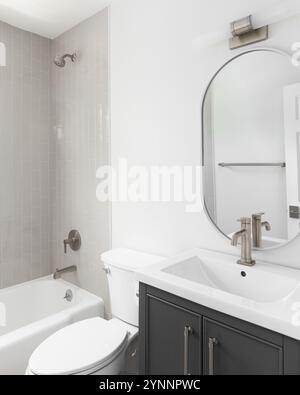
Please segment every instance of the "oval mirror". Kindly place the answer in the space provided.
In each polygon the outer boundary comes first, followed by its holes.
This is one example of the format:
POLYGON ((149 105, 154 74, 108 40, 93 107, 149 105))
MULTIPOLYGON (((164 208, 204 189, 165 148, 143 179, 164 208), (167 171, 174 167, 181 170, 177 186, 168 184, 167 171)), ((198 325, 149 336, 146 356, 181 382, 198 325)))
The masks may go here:
POLYGON ((206 212, 219 231, 229 238, 241 227, 237 220, 243 217, 252 218, 253 247, 257 249, 274 248, 286 243, 297 236, 300 230, 300 69, 292 65, 291 57, 277 50, 265 49, 257 49, 240 54, 222 67, 210 83, 203 102, 203 187, 206 212))

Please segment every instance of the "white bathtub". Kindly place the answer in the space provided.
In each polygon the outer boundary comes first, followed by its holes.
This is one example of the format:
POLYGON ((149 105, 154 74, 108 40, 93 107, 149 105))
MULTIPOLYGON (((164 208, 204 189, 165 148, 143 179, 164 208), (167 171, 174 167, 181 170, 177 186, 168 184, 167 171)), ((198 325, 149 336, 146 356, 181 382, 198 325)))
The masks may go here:
POLYGON ((72 323, 97 316, 103 317, 104 313, 104 304, 101 299, 81 289, 62 280, 53 280, 52 277, 48 277, 6 289, 0 290, 0 375, 22 375, 25 373, 29 359, 32 353, 45 339, 58 330, 72 323), (70 303, 64 298, 68 289, 73 292, 73 299, 70 303))

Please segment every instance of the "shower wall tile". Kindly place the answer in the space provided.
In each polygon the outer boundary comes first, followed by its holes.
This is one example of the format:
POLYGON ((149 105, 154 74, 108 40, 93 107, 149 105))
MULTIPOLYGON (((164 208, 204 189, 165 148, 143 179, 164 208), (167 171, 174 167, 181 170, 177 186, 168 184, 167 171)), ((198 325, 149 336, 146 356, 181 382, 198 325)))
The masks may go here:
POLYGON ((101 267, 100 254, 110 248, 110 205, 98 202, 96 198, 96 173, 98 166, 109 164, 109 121, 108 10, 105 10, 52 41, 0 22, 0 41, 7 45, 7 68, 0 67, 0 276, 0 289, 53 273, 53 269, 77 264, 79 273, 65 278, 102 297, 108 303, 107 281, 101 267), (69 251, 66 256, 63 251, 63 242, 71 229, 78 229, 82 236, 82 249, 77 254, 69 251), (76 64, 68 64, 63 70, 53 66, 54 55, 75 52, 79 53, 76 64))
POLYGON ((47 275, 52 271, 50 253, 50 231, 51 227, 50 214, 50 116, 50 40, 41 37, 0 22, 0 41, 5 43, 7 51, 7 67, 0 67, 0 224, 0 288, 6 287, 42 276, 47 275))
POLYGON ((108 44, 108 10, 104 10, 56 39, 52 43, 52 59, 57 55, 77 52, 78 60, 73 64, 69 61, 65 68, 59 68, 52 64, 52 81, 51 85, 52 97, 51 151, 50 155, 51 191, 52 249, 53 269, 65 267, 74 264, 78 266, 78 273, 65 278, 100 296, 108 303, 107 281, 104 273, 101 268, 100 254, 110 248, 110 205, 98 202, 96 198, 96 189, 97 185, 96 172, 99 166, 109 164, 109 105, 108 90, 109 85, 108 44), (72 229, 78 230, 82 237, 82 249, 78 252, 73 252, 69 250, 66 256, 63 250, 63 241, 72 229))

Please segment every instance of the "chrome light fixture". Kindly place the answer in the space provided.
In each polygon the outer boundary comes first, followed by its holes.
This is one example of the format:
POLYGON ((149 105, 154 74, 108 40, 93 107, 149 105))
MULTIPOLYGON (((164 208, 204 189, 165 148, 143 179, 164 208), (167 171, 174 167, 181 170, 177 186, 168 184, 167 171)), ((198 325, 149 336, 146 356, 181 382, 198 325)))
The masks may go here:
POLYGON ((269 32, 268 26, 266 26, 256 29, 253 26, 252 19, 251 15, 244 18, 238 20, 231 23, 231 29, 232 37, 230 40, 230 49, 236 49, 248 45, 266 40, 269 38, 269 32))

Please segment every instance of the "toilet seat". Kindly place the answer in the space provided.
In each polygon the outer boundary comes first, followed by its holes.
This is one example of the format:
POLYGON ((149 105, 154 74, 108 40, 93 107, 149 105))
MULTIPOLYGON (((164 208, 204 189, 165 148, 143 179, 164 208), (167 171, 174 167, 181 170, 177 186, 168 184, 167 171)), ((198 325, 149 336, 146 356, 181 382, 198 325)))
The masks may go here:
POLYGON ((29 371, 34 375, 90 375, 104 368, 120 357, 121 357, 127 347, 129 334, 116 320, 108 321, 101 318, 95 318, 79 322, 63 329, 50 337, 38 347, 31 357, 29 363, 29 371))

